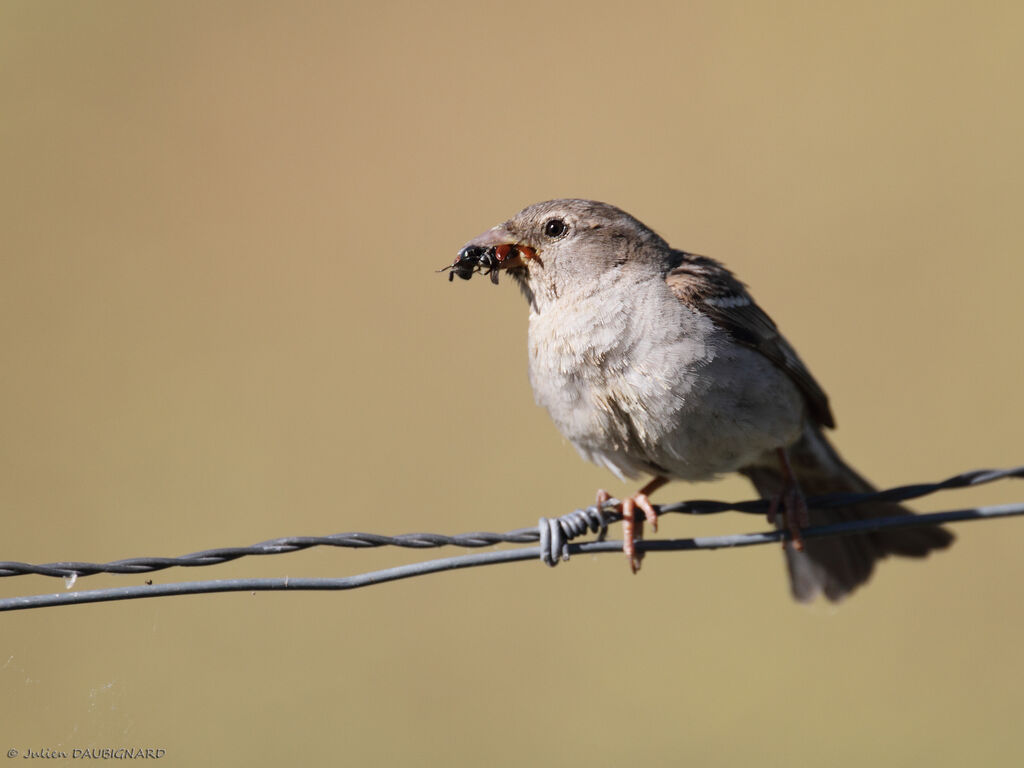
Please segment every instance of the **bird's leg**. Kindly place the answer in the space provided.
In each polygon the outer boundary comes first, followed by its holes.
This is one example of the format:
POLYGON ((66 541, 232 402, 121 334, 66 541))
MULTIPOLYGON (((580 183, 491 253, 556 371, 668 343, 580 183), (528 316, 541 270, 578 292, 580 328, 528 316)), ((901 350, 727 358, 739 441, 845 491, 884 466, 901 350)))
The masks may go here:
MULTIPOLYGON (((623 522, 623 550, 629 561, 630 567, 633 573, 638 572, 642 555, 636 552, 635 541, 643 537, 643 529, 645 520, 650 522, 654 530, 657 531, 657 514, 647 496, 668 482, 667 478, 659 476, 654 478, 635 494, 621 502, 621 511, 623 522), (638 507, 645 515, 638 519, 636 513, 638 507)), ((605 490, 599 490, 597 494, 597 504, 599 509, 610 497, 605 490)))
POLYGON ((790 532, 793 546, 797 551, 803 551, 804 545, 800 528, 809 526, 810 522, 806 500, 793 471, 785 448, 778 448, 776 451, 780 461, 783 483, 778 493, 771 499, 767 517, 769 524, 775 524, 780 507, 785 521, 786 528, 790 532))

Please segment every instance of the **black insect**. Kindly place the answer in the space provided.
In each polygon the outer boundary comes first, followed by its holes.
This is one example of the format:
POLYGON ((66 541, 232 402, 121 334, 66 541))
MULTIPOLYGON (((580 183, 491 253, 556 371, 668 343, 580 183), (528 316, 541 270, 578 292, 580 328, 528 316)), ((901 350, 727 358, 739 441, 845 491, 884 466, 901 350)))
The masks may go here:
POLYGON ((468 281, 477 271, 490 276, 492 283, 498 284, 498 269, 500 262, 496 255, 494 247, 486 248, 479 246, 469 246, 461 251, 451 265, 439 271, 449 270, 449 282, 456 276, 468 281))

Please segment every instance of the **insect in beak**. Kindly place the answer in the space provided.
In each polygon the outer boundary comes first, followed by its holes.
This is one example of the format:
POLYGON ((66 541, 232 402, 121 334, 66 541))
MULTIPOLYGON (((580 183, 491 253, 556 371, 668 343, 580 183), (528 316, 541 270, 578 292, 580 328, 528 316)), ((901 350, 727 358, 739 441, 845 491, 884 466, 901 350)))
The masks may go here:
POLYGON ((500 244, 495 246, 487 247, 476 245, 469 245, 461 250, 451 265, 444 267, 437 271, 449 271, 449 281, 453 280, 456 275, 462 279, 469 280, 477 271, 489 276, 492 283, 498 284, 498 272, 502 269, 510 269, 524 266, 527 260, 538 258, 535 249, 528 246, 516 244, 500 244))

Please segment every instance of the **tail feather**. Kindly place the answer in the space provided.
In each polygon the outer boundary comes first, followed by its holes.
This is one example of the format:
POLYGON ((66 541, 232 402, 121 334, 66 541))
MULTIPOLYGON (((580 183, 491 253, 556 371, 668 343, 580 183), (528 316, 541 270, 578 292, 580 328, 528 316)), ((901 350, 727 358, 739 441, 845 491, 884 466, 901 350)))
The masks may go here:
MULTIPOLYGON (((788 545, 785 551, 793 596, 803 603, 822 593, 829 601, 839 601, 869 580, 877 561, 889 555, 924 557, 932 551, 949 547, 955 537, 947 530, 937 526, 906 529, 891 529, 868 533, 807 540, 801 553, 788 545)), ((805 495, 810 497, 832 493, 868 493, 876 489, 844 462, 817 426, 808 426, 800 440, 788 449, 792 468, 805 495)), ((910 510, 895 502, 873 502, 830 510, 810 509, 811 524, 816 526, 856 520, 912 514, 910 510)), ((773 461, 766 461, 740 470, 752 482, 761 496, 770 498, 778 494, 784 484, 781 470, 773 461)))

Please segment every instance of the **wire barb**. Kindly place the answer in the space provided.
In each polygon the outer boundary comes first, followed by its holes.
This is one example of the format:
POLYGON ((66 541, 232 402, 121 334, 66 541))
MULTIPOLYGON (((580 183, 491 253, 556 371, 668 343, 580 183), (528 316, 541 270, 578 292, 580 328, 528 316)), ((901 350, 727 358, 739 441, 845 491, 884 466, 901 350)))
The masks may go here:
MULTIPOLYGON (((569 561, 569 541, 589 531, 598 534, 598 541, 603 541, 607 535, 608 521, 604 510, 595 506, 584 509, 578 509, 573 512, 554 519, 540 518, 538 528, 540 559, 553 568, 560 560, 569 561)), ((607 503, 612 506, 618 504, 616 500, 612 499, 607 503)))

